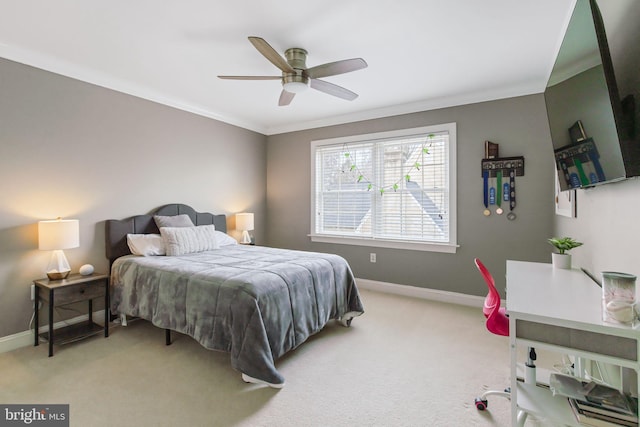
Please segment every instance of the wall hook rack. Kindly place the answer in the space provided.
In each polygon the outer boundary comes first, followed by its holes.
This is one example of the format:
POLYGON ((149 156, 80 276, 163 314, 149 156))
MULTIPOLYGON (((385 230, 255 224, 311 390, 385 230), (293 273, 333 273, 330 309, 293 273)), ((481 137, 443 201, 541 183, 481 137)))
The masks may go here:
POLYGON ((496 177, 498 171, 502 171, 503 176, 507 176, 510 170, 515 170, 517 176, 524 176, 524 156, 517 156, 515 157, 509 157, 489 159, 482 159, 481 176, 484 176, 484 171, 489 171, 489 177, 496 177))

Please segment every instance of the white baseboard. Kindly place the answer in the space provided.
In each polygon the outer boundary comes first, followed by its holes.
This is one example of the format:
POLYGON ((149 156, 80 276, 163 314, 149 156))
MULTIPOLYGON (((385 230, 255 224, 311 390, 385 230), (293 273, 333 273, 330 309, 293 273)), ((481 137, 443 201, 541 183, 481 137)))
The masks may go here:
MULTIPOLYGON (((396 284, 365 279, 356 279, 359 288, 364 289, 397 295, 462 305, 476 307, 482 307, 485 297, 464 294, 446 291, 396 284)), ((27 346, 32 345, 34 340, 32 330, 18 333, 4 337, 0 337, 0 353, 6 352, 27 346)), ((55 323, 53 328, 59 328, 68 325, 82 322, 88 320, 88 315, 83 315, 64 321, 55 323)), ((104 310, 93 312, 94 318, 102 319, 104 315, 104 310)), ((40 326, 40 332, 48 332, 48 325, 40 326)))
POLYGON ((446 291, 410 286, 357 278, 356 283, 359 288, 397 295, 405 296, 436 301, 461 305, 476 307, 482 307, 484 302, 485 296, 476 296, 446 291))
MULTIPOLYGON (((23 347, 33 345, 34 341, 33 331, 32 329, 4 337, 0 337, 0 353, 11 351, 23 347)), ((85 314, 66 320, 54 323, 54 329, 56 329, 73 324, 83 322, 88 320, 88 315, 85 314)), ((103 310, 93 312, 93 319, 104 319, 104 310, 103 310)), ((39 333, 48 332, 48 325, 44 325, 39 327, 39 333)))

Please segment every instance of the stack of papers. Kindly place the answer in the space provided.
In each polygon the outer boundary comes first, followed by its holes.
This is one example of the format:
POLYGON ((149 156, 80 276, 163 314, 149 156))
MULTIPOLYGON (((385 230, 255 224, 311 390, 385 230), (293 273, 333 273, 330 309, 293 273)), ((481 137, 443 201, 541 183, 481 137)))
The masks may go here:
POLYGON ((578 422, 585 425, 598 427, 621 426, 638 427, 637 406, 633 400, 617 389, 593 382, 586 382, 571 376, 553 373, 550 377, 550 389, 554 395, 566 396, 578 422))

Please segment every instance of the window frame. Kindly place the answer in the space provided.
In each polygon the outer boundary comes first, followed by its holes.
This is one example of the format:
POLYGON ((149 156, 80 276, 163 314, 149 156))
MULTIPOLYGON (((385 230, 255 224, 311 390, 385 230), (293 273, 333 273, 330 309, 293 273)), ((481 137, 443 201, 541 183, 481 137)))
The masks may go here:
POLYGON ((318 140, 312 140, 310 144, 310 162, 311 166, 310 187, 310 237, 312 242, 401 249, 450 253, 456 253, 457 247, 457 190, 456 173, 457 157, 456 151, 457 141, 456 122, 390 131, 355 135, 342 137, 318 140), (321 146, 375 141, 375 140, 408 137, 413 135, 434 133, 447 131, 449 135, 448 152, 448 159, 449 205, 448 209, 449 215, 449 242, 426 242, 422 241, 393 239, 374 237, 359 237, 339 235, 335 235, 328 233, 316 233, 316 151, 321 146))

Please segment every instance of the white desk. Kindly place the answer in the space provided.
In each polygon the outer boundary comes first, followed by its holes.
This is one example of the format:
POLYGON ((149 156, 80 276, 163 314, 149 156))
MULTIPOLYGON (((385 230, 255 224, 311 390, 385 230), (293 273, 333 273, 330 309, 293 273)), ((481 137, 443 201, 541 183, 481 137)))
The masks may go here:
POLYGON ((640 371, 640 329, 603 322, 601 311, 601 288, 581 271, 555 269, 549 264, 514 261, 507 261, 507 311, 509 315, 511 364, 511 401, 512 425, 516 425, 518 407, 531 414, 543 416, 555 422, 573 426, 579 426, 565 398, 552 396, 549 390, 517 381, 516 370, 518 345, 543 349, 609 363, 640 371))

